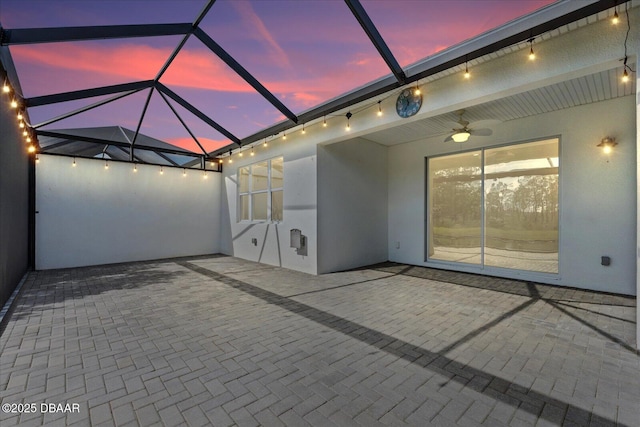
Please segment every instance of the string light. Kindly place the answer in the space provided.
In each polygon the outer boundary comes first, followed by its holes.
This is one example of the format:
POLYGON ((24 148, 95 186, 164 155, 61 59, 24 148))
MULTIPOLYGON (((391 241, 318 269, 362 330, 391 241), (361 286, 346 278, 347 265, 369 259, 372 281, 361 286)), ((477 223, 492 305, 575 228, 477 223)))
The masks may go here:
POLYGON ((3 93, 10 93, 11 89, 9 85, 5 82, 2 89, 3 93))
POLYGON ((254 148, 252 145, 250 155, 253 156, 255 155, 254 148))
POLYGON ((419 96, 417 95, 421 95, 421 91, 419 86, 417 81, 416 83, 416 87, 414 91, 414 95, 419 96))
POLYGON ((183 168, 183 177, 186 177, 187 173, 186 175, 186 170, 187 169, 183 168))
POLYGON ((218 162, 219 160, 219 164, 223 164, 223 159, 221 158, 219 158, 218 162))
POLYGON ((282 139, 285 140, 287 139, 286 132, 287 131, 283 131, 283 135, 282 139))
POLYGON ((264 148, 268 147, 267 139, 265 138, 263 145, 263 147, 266 147, 264 148))
POLYGON ((203 179, 207 179, 208 177, 206 169, 203 173, 203 179))
POLYGON ((39 163, 40 160, 38 155, 36 155, 35 160, 36 163, 39 163))
POLYGON ((23 132, 23 136, 27 137, 26 136, 28 135, 28 131, 25 129, 23 132))
POLYGON ((133 172, 136 173, 137 173, 138 169, 137 171, 137 165, 138 164, 134 163, 133 172))
POLYGON ((625 3, 625 10, 627 21, 627 29, 624 41, 624 60, 623 64, 624 70, 621 79, 624 84, 630 81, 629 71, 634 72, 627 64, 628 59, 627 52, 628 47, 627 46, 629 35, 631 29, 629 17, 628 12, 628 3, 625 3))
POLYGON ((304 122, 303 124, 301 133, 304 134, 306 133, 305 126, 304 122))
POLYGON ((161 166, 160 170, 160 174, 163 175, 164 173, 163 166, 161 166))
POLYGON ((379 117, 383 115, 383 113, 381 107, 381 100, 379 100, 378 103, 378 109, 377 116, 379 117))
POLYGON ((109 167, 108 161, 109 160, 105 161, 105 169, 108 169, 109 167))
POLYGON ((470 77, 470 73, 468 69, 468 64, 469 63, 465 62, 465 70, 464 77, 465 79, 469 79, 470 77))
POLYGON ((622 78, 621 78, 623 83, 627 83, 629 80, 629 73, 628 75, 626 64, 623 73, 622 78))
POLYGON ((19 121, 23 120, 23 116, 22 112, 18 112, 17 118, 19 121))
POLYGON ((529 60, 535 60, 535 55, 533 47, 534 38, 532 38, 527 41, 531 44, 530 45, 529 60))
POLYGON ((20 128, 24 128, 25 126, 24 122, 20 122, 19 125, 20 128))
POLYGON ((232 151, 230 148, 229 153, 228 157, 229 156, 228 162, 229 164, 233 163, 232 155, 232 151))
POLYGON ((323 116, 323 127, 327 127, 327 125, 326 116, 323 116))
POLYGON ((346 115, 347 121, 346 130, 349 131, 350 131, 350 118, 352 117, 352 113, 350 112, 349 111, 346 115))
POLYGON ((35 146, 31 145, 28 148, 28 152, 30 153, 34 153, 36 150, 35 146))
POLYGON ((614 14, 612 20, 612 24, 617 25, 619 22, 619 17, 617 9, 617 4, 614 9, 614 14))
POLYGON ((14 109, 18 107, 18 103, 14 98, 11 102, 10 106, 14 109))
POLYGON ((31 143, 32 141, 32 139, 29 135, 26 139, 27 144, 28 143, 31 143))
POLYGON ((243 153, 242 148, 240 148, 239 155, 239 157, 243 157, 243 153))
POLYGON ((77 166, 76 162, 76 158, 74 156, 72 166, 75 167, 77 166))

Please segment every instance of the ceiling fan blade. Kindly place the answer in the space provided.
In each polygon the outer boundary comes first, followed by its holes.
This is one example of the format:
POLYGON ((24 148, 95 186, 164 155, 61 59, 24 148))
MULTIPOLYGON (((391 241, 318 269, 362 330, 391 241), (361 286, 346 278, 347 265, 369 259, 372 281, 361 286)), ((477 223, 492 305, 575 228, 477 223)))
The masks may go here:
POLYGON ((447 143, 448 142, 452 142, 453 140, 452 135, 450 135, 446 138, 445 138, 443 142, 447 143))
POLYGON ((483 120, 480 120, 472 122, 469 126, 469 127, 474 128, 489 127, 493 127, 502 123, 502 121, 501 120, 493 119, 487 119, 483 120))
POLYGON ((491 129, 487 128, 483 128, 481 129, 470 129, 470 134, 476 136, 490 136, 494 133, 493 132, 491 129))

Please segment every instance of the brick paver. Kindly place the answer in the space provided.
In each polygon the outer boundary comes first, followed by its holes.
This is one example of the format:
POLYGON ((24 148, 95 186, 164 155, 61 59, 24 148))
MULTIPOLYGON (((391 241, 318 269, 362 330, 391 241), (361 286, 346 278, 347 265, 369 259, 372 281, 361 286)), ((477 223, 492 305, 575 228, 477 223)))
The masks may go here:
POLYGON ((3 404, 37 404, 37 413, 0 413, 1 426, 20 425, 185 425, 294 426, 457 425, 638 425, 640 414, 640 357, 635 350, 635 298, 386 263, 341 273, 314 276, 225 256, 211 256, 30 273, 0 340, 0 398, 3 404), (41 411, 42 404, 79 404, 79 412, 41 411))

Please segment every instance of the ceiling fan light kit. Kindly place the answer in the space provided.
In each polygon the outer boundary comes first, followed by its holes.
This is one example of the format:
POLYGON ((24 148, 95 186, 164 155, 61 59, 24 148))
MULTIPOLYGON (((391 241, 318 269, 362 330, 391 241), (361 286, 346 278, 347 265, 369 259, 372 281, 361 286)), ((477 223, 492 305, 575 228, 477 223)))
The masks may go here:
POLYGON ((453 142, 462 143, 467 142, 471 135, 482 136, 489 136, 493 133, 491 129, 485 128, 481 129, 477 129, 473 127, 469 128, 469 122, 463 119, 463 116, 466 110, 459 110, 455 113, 459 116, 457 123, 460 127, 452 129, 453 133, 446 138, 444 142, 455 141, 453 142))
POLYGON ((465 142, 469 139, 470 135, 470 133, 465 131, 454 133, 451 137, 455 143, 456 142, 460 143, 465 142))

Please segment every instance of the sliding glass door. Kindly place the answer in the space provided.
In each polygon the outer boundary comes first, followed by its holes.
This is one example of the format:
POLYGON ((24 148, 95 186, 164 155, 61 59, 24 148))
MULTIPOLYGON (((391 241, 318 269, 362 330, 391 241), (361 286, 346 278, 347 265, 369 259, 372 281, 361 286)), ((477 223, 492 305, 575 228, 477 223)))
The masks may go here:
POLYGON ((559 208, 558 203, 559 171, 558 138, 468 152, 428 159, 428 183, 427 187, 428 207, 428 259, 433 260, 550 273, 558 273, 558 234, 559 208))

